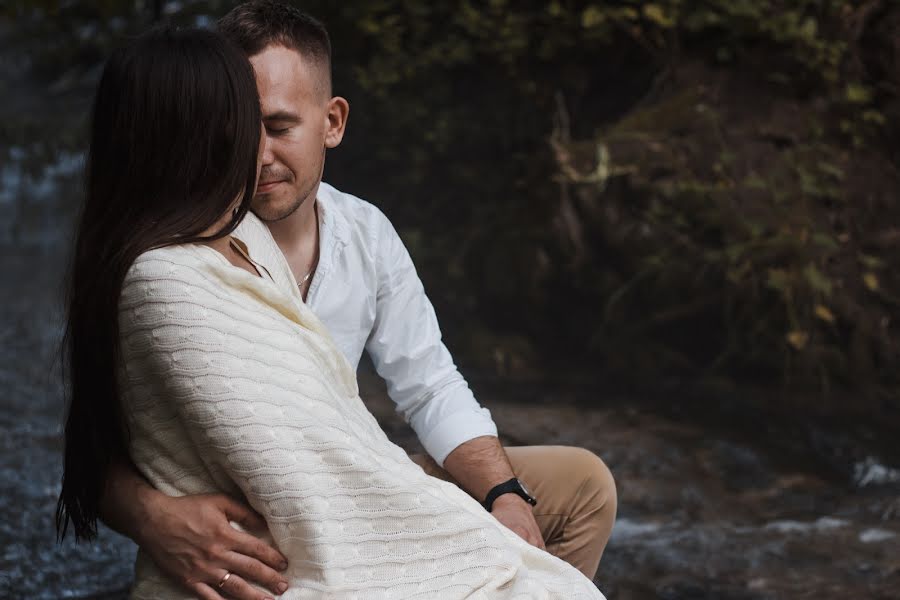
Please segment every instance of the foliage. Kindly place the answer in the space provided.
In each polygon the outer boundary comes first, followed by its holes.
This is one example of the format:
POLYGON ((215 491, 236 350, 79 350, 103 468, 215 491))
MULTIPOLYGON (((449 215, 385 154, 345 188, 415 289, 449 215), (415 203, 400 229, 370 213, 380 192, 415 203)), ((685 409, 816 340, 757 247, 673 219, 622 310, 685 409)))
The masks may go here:
POLYGON ((611 373, 752 376, 827 387, 839 382, 893 393, 899 361, 896 318, 899 287, 885 241, 897 234, 879 215, 897 215, 897 171, 890 165, 891 142, 898 139, 883 111, 896 109, 896 83, 875 79, 862 49, 873 23, 896 9, 880 2, 859 7, 837 0, 776 1, 536 2, 510 4, 499 0, 484 4, 381 1, 344 9, 341 20, 358 24, 360 34, 351 55, 371 57, 356 67, 356 82, 376 100, 376 122, 363 124, 375 139, 396 139, 407 147, 401 155, 377 155, 372 167, 385 172, 381 158, 394 165, 383 192, 401 223, 416 223, 415 254, 448 305, 476 307, 486 321, 507 331, 526 330, 541 346, 593 353, 611 373))
MULTIPOLYGON (((402 231, 456 349, 467 348, 502 370, 526 371, 550 357, 587 359, 607 374, 638 382, 665 375, 781 380, 819 389, 841 384, 896 398, 900 357, 897 315, 900 292, 897 269, 900 120, 897 31, 900 9, 891 1, 783 0, 450 1, 384 0, 338 3, 312 0, 302 6, 325 21, 333 37, 335 90, 352 100, 350 128, 342 147, 329 156, 327 179, 380 204, 402 231)), ((230 8, 232 1, 55 3, 47 0, 0 9, 19 20, 4 36, 31 58, 34 74, 62 98, 90 89, 100 60, 114 43, 149 24, 154 8, 178 23, 207 23, 230 8)))

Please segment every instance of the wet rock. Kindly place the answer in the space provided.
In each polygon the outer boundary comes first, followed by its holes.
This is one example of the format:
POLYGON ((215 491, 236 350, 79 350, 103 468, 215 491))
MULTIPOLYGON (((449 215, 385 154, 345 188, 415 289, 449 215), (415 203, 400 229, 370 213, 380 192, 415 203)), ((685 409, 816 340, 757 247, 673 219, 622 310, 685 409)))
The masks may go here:
POLYGON ((711 443, 706 456, 710 470, 716 474, 723 482, 727 489, 734 491, 763 488, 771 484, 773 477, 773 470, 753 449, 724 440, 716 440, 711 443))
POLYGON ((660 600, 704 600, 712 598, 710 589, 706 586, 697 581, 682 579, 668 579, 657 585, 656 590, 657 594, 660 600))

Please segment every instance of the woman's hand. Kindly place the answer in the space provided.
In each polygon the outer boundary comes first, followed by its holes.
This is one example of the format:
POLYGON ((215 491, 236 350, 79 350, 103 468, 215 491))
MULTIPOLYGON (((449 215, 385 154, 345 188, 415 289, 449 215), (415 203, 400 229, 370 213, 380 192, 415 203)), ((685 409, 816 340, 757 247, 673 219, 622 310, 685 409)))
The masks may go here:
POLYGON ((144 517, 135 532, 135 540, 164 572, 181 583, 191 592, 204 600, 221 600, 225 597, 241 600, 263 600, 271 596, 252 587, 249 582, 263 586, 277 595, 287 590, 287 581, 278 573, 287 567, 287 561, 279 552, 258 538, 234 528, 229 521, 235 521, 248 530, 266 529, 265 521, 248 507, 224 495, 201 495, 178 497, 170 497, 155 491, 151 503, 144 502, 142 513, 144 517), (219 584, 228 573, 231 574, 220 589, 219 584))

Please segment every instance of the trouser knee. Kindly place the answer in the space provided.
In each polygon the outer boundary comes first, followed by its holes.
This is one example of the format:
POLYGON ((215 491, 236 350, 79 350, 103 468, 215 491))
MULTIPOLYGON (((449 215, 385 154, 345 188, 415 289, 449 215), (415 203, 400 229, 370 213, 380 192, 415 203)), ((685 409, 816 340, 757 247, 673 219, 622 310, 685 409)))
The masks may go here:
POLYGON ((601 513, 610 520, 614 519, 617 506, 617 492, 615 482, 611 471, 602 459, 591 451, 584 449, 577 449, 577 459, 579 463, 579 469, 583 474, 584 478, 579 495, 586 505, 588 511, 601 513))

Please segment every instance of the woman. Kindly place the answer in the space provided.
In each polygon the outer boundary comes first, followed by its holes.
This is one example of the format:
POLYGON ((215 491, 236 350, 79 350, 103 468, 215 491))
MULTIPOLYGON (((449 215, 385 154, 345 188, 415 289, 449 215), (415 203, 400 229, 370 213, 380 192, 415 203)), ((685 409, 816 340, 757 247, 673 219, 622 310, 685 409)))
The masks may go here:
MULTIPOLYGON (((72 401, 66 428, 65 472, 57 519, 63 534, 70 519, 79 538, 93 534, 109 464, 127 454, 150 482, 165 493, 176 495, 223 491, 245 499, 267 520, 268 534, 288 560, 289 598, 603 598, 590 581, 569 565, 533 547, 502 526, 460 488, 428 476, 388 439, 358 397, 354 374, 320 323, 301 301, 290 269, 265 227, 247 213, 258 173, 257 150, 264 142, 252 69, 240 53, 211 32, 156 30, 112 57, 101 79, 94 108, 87 194, 73 266, 67 342, 72 401)), ((133 598, 185 598, 185 593, 139 553, 133 598)), ((229 592, 227 572, 219 585, 229 592)))

